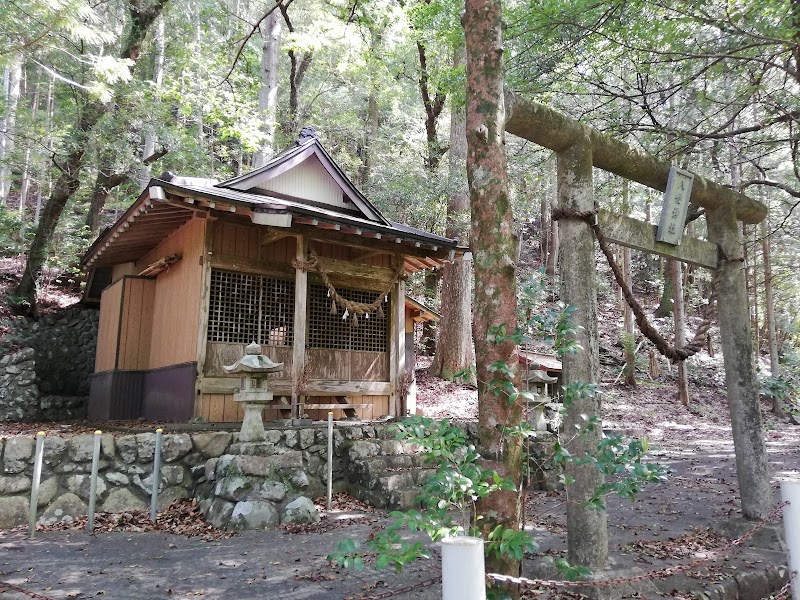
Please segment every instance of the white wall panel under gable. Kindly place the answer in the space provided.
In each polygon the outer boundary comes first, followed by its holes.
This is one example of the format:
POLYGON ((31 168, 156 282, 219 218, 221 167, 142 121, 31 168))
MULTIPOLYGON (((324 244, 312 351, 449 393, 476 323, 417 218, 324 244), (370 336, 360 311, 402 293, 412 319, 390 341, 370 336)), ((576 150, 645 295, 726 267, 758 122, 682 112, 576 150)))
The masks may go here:
POLYGON ((270 192, 274 192, 330 205, 337 208, 357 208, 351 203, 344 203, 343 198, 343 191, 319 161, 314 154, 299 165, 269 180, 258 185, 258 189, 270 192))

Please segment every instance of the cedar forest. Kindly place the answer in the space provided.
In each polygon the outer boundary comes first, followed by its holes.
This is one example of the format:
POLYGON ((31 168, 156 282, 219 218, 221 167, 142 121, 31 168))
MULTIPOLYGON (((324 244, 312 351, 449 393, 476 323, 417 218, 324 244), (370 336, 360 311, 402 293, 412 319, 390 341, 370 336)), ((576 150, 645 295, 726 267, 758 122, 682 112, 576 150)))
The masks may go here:
MULTIPOLYGON (((483 415, 504 362, 513 381, 515 336, 498 334, 498 327, 516 328, 519 290, 534 276, 533 263, 551 277, 574 267, 568 261, 558 265, 556 162, 550 150, 504 132, 503 92, 542 103, 662 160, 748 195, 768 206, 768 217, 757 225, 740 224, 751 324, 756 347, 769 359, 771 374, 760 382, 781 413, 789 410, 800 361, 796 354, 800 284, 797 267, 800 191, 800 3, 781 0, 762 2, 559 1, 524 2, 425 0, 312 0, 257 3, 250 0, 14 0, 0 4, 0 67, 4 73, 0 114, 0 246, 5 257, 18 257, 25 265, 7 300, 19 312, 36 315, 42 294, 56 278, 80 280, 77 260, 101 230, 123 213, 151 177, 165 173, 222 179, 246 172, 291 145, 304 125, 315 125, 327 147, 363 193, 390 218, 473 245, 475 303, 470 317, 472 267, 461 261, 410 282, 411 291, 444 313, 433 368, 441 377, 474 376, 479 383, 482 449, 500 472, 518 473, 520 457, 483 415), (517 265, 522 238, 537 256, 517 265), (475 330, 475 359, 469 322, 475 330)), ((661 292, 660 313, 692 314, 709 299, 711 273, 620 248, 616 259, 641 291, 661 292)), ((663 194, 598 170, 593 176, 594 200, 600 208, 655 223, 663 194)), ((515 527, 514 492, 497 490, 484 534, 500 523, 515 527)), ((692 205, 684 233, 707 238, 702 208, 692 205)), ((494 401, 491 417, 507 422, 520 418, 515 405, 494 401)), ((627 353, 634 354, 638 339, 631 318, 620 335, 627 353)), ((684 315, 673 326, 680 344, 685 341, 684 315)), ((498 559, 495 569, 515 572, 512 559, 498 559)))

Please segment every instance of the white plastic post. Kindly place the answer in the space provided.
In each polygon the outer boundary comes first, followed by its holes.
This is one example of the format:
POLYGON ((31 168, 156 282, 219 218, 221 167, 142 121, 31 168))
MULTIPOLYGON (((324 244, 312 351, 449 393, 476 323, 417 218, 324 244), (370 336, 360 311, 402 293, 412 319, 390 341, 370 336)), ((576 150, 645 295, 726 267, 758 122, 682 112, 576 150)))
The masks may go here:
POLYGON ((157 517, 157 508, 158 492, 160 483, 161 449, 163 429, 159 428, 156 429, 155 442, 155 448, 153 469, 152 478, 151 504, 150 517, 152 522, 155 522, 157 517))
POLYGON ((333 412, 328 412, 328 436, 327 443, 328 441, 327 450, 327 496, 326 509, 329 513, 331 509, 332 499, 332 483, 333 461, 333 412))
POLYGON ((442 540, 442 600, 486 600, 486 591, 484 553, 484 543, 482 539, 474 537, 450 537, 442 540))
POLYGON ((93 531, 95 514, 97 482, 99 467, 99 458, 102 432, 99 430, 94 431, 94 442, 90 483, 90 488, 88 514, 87 531, 91 533, 93 531))
POLYGON ((33 478, 32 482, 29 512, 29 538, 33 539, 35 534, 38 506, 38 498, 42 467, 43 455, 43 444, 45 435, 45 431, 39 431, 36 437, 36 441, 33 478))
POLYGON ((789 503, 783 509, 783 517, 786 543, 789 551, 789 568, 793 600, 800 600, 800 479, 781 480, 781 492, 782 500, 789 503))

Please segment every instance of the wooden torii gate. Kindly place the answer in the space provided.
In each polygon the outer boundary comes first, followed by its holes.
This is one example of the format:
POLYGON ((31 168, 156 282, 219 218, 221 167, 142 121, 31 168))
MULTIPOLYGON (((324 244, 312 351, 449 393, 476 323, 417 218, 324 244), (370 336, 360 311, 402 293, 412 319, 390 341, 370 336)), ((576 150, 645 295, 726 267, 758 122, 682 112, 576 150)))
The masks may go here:
MULTIPOLYGON (((768 212, 764 205, 740 193, 695 175, 690 202, 704 208, 710 242, 685 238, 678 247, 656 242, 655 227, 632 219, 611 216, 600 219, 600 228, 609 241, 718 270, 718 313, 742 511, 747 519, 764 519, 770 512, 773 501, 758 397, 758 386, 753 357, 753 348, 738 221, 753 224, 762 221, 768 212)), ((542 105, 506 92, 506 131, 557 152, 558 208, 574 211, 594 210, 592 166, 664 192, 671 165, 542 105)), ((560 223, 560 269, 563 301, 577 308, 574 319, 579 328, 578 342, 587 351, 563 358, 563 382, 598 382, 598 343, 594 237, 588 222, 568 218, 560 223)), ((602 482, 602 475, 592 466, 570 467, 567 474, 574 478, 578 495, 572 494, 567 505, 569 523, 568 540, 569 561, 598 569, 608 562, 607 513, 581 506, 587 492, 602 482)), ((564 426, 567 432, 584 423, 582 415, 601 417, 599 396, 578 401, 567 410, 564 426)), ((595 448, 601 434, 599 430, 575 440, 569 451, 574 455, 595 448)))

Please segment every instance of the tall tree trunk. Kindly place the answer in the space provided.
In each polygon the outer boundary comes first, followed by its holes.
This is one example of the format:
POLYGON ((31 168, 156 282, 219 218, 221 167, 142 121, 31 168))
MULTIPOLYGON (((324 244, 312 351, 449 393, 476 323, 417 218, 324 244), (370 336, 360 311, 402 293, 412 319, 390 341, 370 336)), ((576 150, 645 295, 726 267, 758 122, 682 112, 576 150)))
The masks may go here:
POLYGON ((34 220, 35 225, 39 223, 45 186, 47 183, 48 195, 51 191, 51 180, 49 172, 53 147, 53 140, 52 129, 54 109, 54 85, 55 79, 52 73, 49 77, 46 105, 46 123, 45 127, 46 135, 46 143, 47 153, 40 159, 40 165, 35 207, 34 220))
MULTIPOLYGON (((472 261, 462 260, 447 264, 442 268, 441 305, 442 319, 439 325, 439 334, 434 359, 430 369, 431 374, 453 381, 455 373, 469 368, 474 364, 475 354, 472 337, 472 295, 471 291, 472 261)), ((467 154, 466 123, 464 109, 451 99, 451 117, 449 155, 449 188, 446 235, 451 238, 458 237, 463 241, 467 238, 465 227, 469 214, 469 196, 466 186, 465 167, 467 154)), ((453 65, 456 69, 465 65, 465 52, 462 46, 454 50, 453 65)), ((468 383, 476 383, 473 376, 468 383)))
MULTIPOLYGON (((20 221, 24 223, 26 215, 27 198, 29 194, 31 179, 32 144, 29 140, 25 146, 20 188, 18 212, 20 221)), ((37 81, 31 105, 31 120, 35 123, 39 107, 41 82, 37 81)), ((22 228, 24 231, 24 224, 22 228)))
MULTIPOLYGON (((759 286, 758 263, 758 251, 757 236, 758 228, 753 224, 752 229, 753 234, 752 247, 752 300, 753 320, 752 327, 754 334, 755 359, 758 361, 760 353, 760 332, 759 323, 760 319, 759 310, 759 286)), ((744 242, 747 243, 746 237, 744 242)))
POLYGON ((8 201, 11 189, 12 171, 11 163, 15 143, 17 110, 19 101, 22 77, 23 57, 21 53, 16 53, 13 58, 4 79, 8 82, 5 91, 6 116, 3 121, 0 133, 0 204, 5 205, 8 201))
MULTIPOLYGON (((675 337, 674 335, 675 346, 679 348, 684 346, 686 342, 686 335, 684 301, 683 286, 681 264, 678 260, 669 259, 667 267, 672 284, 673 292, 673 314, 675 337)), ((677 388, 679 402, 685 406, 689 406, 689 397, 686 365, 685 361, 680 361, 676 364, 678 377, 677 388)))
MULTIPOLYGON (((625 381, 628 386, 637 386, 635 363, 636 359, 634 317, 632 309, 625 300, 623 304, 623 317, 625 334, 628 338, 628 343, 623 344, 626 364, 625 371, 625 381)), ((623 250, 623 264, 622 264, 624 279, 628 287, 632 287, 632 272, 631 249, 626 246, 623 250)), ((629 182, 626 178, 623 182, 623 214, 627 216, 630 214, 630 189, 629 182)))
POLYGON ((655 318, 663 318, 671 314, 674 309, 674 296, 672 280, 668 272, 665 272, 663 278, 664 283, 659 304, 654 313, 655 318))
MULTIPOLYGON (((293 49, 287 51, 290 62, 289 87, 289 109, 286 122, 282 124, 281 130, 290 137, 294 137, 300 128, 298 121, 300 117, 300 112, 299 101, 300 95, 299 91, 305 76, 313 60, 313 52, 304 52, 301 59, 293 49)), ((295 30, 288 12, 288 5, 277 4, 289 32, 293 34, 295 30)))
MULTIPOLYGON (((154 65, 152 79, 156 90, 160 90, 163 83, 165 56, 165 21, 163 17, 158 17, 153 34, 155 50, 154 65)), ((157 138, 154 125, 151 122, 147 127, 146 133, 142 149, 142 158, 143 164, 139 171, 139 186, 143 189, 148 183, 151 177, 151 163, 146 160, 155 153, 157 138)))
MULTIPOLYGON (((79 98, 79 118, 70 136, 69 153, 58 163, 61 173, 44 207, 38 227, 28 251, 26 264, 21 280, 14 292, 16 310, 33 313, 35 309, 37 280, 45 263, 54 232, 67 203, 77 190, 80 183, 79 178, 92 129, 113 103, 103 105, 97 102, 89 101, 85 95, 79 98)), ((135 65, 140 55, 141 45, 153 21, 158 17, 168 0, 157 0, 143 8, 138 2, 127 4, 130 27, 119 56, 124 59, 130 59, 135 65)))
MULTIPOLYGON (((421 354, 428 356, 435 356, 437 344, 437 325, 432 321, 425 321, 422 325, 422 337, 420 346, 421 354)), ((439 274, 435 271, 429 270, 425 272, 423 281, 425 290, 425 298, 427 304, 434 304, 439 292, 439 274)))
MULTIPOLYGON (((420 67, 418 86, 425 113, 426 149, 424 160, 424 167, 431 181, 436 178, 441 159, 446 150, 438 140, 438 119, 444 107, 447 95, 439 89, 431 90, 430 74, 427 59, 427 48, 422 42, 418 41, 417 46, 420 67)), ((436 338, 436 325, 431 321, 425 321, 422 327, 423 353, 430 355, 435 355, 437 343, 436 338)), ((428 271, 424 278, 426 299, 433 300, 438 296, 439 288, 439 273, 428 271)))
POLYGON ((266 163, 275 153, 275 139, 277 119, 278 63, 281 39, 281 15, 274 9, 263 24, 261 67, 261 84, 258 95, 259 101, 259 112, 264 138, 259 149, 254 156, 254 167, 259 167, 266 163))
MULTIPOLYGON (((363 191, 368 184, 371 176, 372 162, 372 146, 378 131, 379 123, 379 91, 376 82, 372 79, 369 86, 369 93, 363 129, 363 136, 356 151, 362 160, 357 170, 356 185, 363 191)), ((373 56, 377 56, 382 42, 383 32, 370 27, 369 31, 371 35, 370 52, 373 56)))
MULTIPOLYGON (((499 371, 489 369, 493 363, 505 363, 513 375, 513 384, 519 387, 518 356, 515 341, 492 339, 501 325, 509 333, 515 331, 517 324, 516 267, 513 258, 516 248, 512 208, 509 196, 507 167, 504 143, 504 122, 502 14, 500 0, 466 0, 462 23, 465 31, 467 62, 467 107, 466 111, 467 167, 472 218, 471 241, 474 257, 475 288, 473 328, 477 363, 480 449, 488 465, 521 486, 523 449, 519 437, 504 438, 500 426, 513 427, 521 421, 522 409, 520 402, 509 403, 507 392, 493 393, 492 385, 501 385, 507 378, 499 371)), ((521 496, 518 491, 497 491, 479 503, 478 509, 483 518, 480 522, 481 529, 486 535, 499 525, 518 530, 521 525, 521 496)), ((487 560, 488 570, 515 575, 520 573, 520 561, 507 556, 498 558, 493 554, 487 560)))
MULTIPOLYGON (((771 263, 770 239, 767 233, 767 220, 760 223, 764 272, 764 304, 771 372, 772 377, 778 376, 780 372, 778 348, 777 342, 773 288, 773 277, 771 263)), ((781 418, 786 417, 786 411, 782 398, 775 398, 772 409, 775 415, 781 418)))
POLYGON ((87 225, 92 232, 97 232, 100 225, 100 214, 114 188, 118 187, 129 180, 129 176, 125 173, 110 173, 100 168, 97 174, 90 198, 89 209, 87 215, 87 225))

